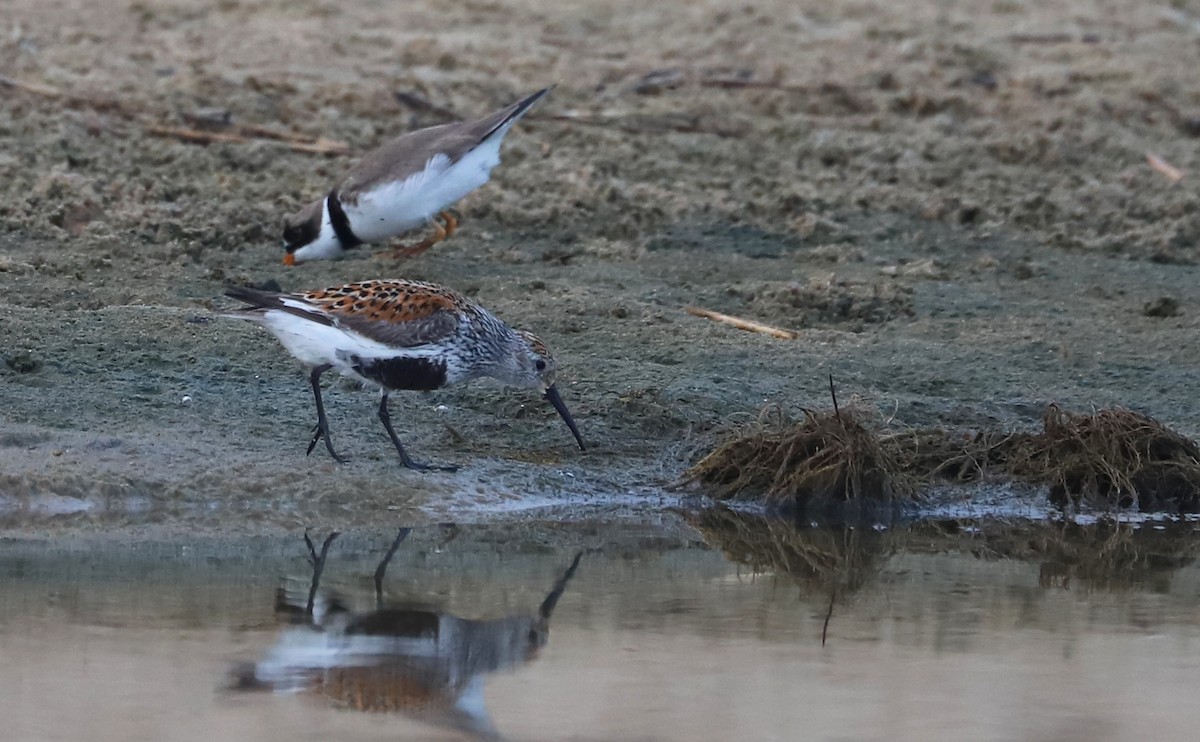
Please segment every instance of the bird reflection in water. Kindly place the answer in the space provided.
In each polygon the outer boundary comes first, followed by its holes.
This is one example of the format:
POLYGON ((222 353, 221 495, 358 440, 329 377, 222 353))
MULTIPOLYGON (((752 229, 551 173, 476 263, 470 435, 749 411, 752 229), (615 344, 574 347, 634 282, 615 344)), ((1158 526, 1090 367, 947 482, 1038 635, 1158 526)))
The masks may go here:
POLYGON ((336 531, 325 540, 319 552, 305 534, 314 573, 306 595, 279 589, 276 598, 276 615, 293 623, 261 661, 236 668, 233 676, 235 689, 309 693, 324 696, 340 707, 369 712, 400 712, 443 727, 456 729, 478 739, 499 739, 483 701, 484 678, 488 673, 520 666, 534 659, 547 640, 549 622, 556 605, 579 564, 583 552, 578 553, 540 605, 536 615, 514 615, 492 620, 469 620, 446 612, 408 605, 385 605, 382 588, 387 565, 411 529, 401 529, 375 572, 375 610, 355 613, 338 595, 319 590, 319 583, 336 531))

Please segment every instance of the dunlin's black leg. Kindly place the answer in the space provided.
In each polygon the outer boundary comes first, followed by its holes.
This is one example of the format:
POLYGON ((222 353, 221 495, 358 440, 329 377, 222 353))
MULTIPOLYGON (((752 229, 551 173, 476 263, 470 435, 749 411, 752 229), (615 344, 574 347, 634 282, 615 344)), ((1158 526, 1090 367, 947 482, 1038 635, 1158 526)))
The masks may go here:
POLYGON ((451 472, 456 471, 458 467, 446 466, 434 466, 427 464, 420 464, 415 462, 408 456, 392 426, 388 409, 388 394, 383 392, 378 412, 378 416, 390 437, 405 467, 411 469, 420 471, 431 470, 447 471, 451 472))
POLYGON ((314 608, 315 600, 319 587, 319 583, 331 545, 340 534, 336 531, 331 532, 324 541, 318 555, 311 539, 306 531, 304 535, 304 540, 309 551, 310 559, 313 569, 312 579, 306 606, 306 615, 311 621, 314 608))
POLYGON ((382 609, 382 586, 387 567, 397 551, 400 545, 407 537, 411 533, 411 528, 400 528, 400 529, 384 557, 377 567, 374 576, 377 608, 382 609))
POLYGON ((582 550, 576 554, 571 564, 561 578, 556 582, 551 591, 547 596, 540 607, 539 614, 543 620, 548 621, 550 618, 558 601, 563 593, 567 584, 573 577, 578 567, 583 555, 582 550))
POLYGON ((333 459, 339 463, 345 463, 349 460, 338 455, 334 449, 331 442, 328 423, 321 395, 320 380, 321 375, 332 368, 332 364, 324 364, 312 369, 310 380, 314 396, 318 417, 318 422, 313 432, 313 437, 306 451, 306 455, 310 455, 317 443, 323 438, 327 449, 333 459))

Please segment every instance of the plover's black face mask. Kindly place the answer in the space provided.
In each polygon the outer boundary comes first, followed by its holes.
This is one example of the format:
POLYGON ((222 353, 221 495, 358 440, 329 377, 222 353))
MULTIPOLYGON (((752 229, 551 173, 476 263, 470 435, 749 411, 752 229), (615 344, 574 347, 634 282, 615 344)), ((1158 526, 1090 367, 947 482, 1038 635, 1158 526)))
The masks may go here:
POLYGON ((320 233, 321 215, 319 211, 315 216, 302 222, 286 224, 283 231, 284 247, 286 251, 290 253, 314 241, 320 233))

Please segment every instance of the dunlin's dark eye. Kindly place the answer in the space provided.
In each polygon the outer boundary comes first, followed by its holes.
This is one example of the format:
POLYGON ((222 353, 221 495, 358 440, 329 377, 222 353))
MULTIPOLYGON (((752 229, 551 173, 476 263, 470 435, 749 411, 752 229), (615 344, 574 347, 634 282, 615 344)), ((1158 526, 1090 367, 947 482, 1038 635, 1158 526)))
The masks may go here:
POLYGON ((540 372, 546 370, 546 362, 540 359, 535 362, 535 369, 540 372))

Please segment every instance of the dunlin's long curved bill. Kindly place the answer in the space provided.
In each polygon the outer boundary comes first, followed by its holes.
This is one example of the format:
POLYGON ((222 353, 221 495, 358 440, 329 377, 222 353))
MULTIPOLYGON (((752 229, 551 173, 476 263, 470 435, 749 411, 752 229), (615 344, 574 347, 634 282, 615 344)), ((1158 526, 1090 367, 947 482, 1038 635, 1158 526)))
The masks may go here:
POLYGON ((389 394, 396 391, 432 391, 486 376, 529 391, 540 389, 565 421, 581 450, 587 450, 582 435, 553 383, 556 363, 543 342, 533 333, 514 329, 468 297, 445 287, 416 281, 396 279, 355 282, 338 287, 294 293, 283 293, 238 286, 228 287, 226 294, 249 305, 228 316, 257 322, 277 337, 287 350, 307 366, 318 420, 307 450, 311 452, 322 439, 331 457, 338 462, 346 460, 334 451, 321 395, 320 376, 332 370, 378 388, 381 394, 377 415, 405 467, 414 470, 443 469, 411 460, 393 427, 388 407, 389 394))
POLYGON ((546 388, 544 398, 549 401, 564 420, 575 438, 581 450, 586 450, 581 434, 554 384, 552 384, 546 388))

